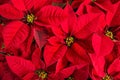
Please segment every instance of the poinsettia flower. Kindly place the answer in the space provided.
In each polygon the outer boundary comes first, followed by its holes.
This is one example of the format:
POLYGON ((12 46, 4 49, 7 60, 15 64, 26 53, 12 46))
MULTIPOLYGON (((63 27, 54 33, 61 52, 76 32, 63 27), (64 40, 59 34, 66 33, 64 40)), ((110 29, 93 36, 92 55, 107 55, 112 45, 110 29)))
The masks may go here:
POLYGON ((88 65, 72 65, 74 66, 69 66, 64 68, 60 71, 58 73, 57 72, 55 77, 57 77, 57 80, 87 80, 88 78, 89 70, 88 69, 88 65))
POLYGON ((45 79, 44 80, 48 79, 46 80, 51 80, 52 77, 53 79, 55 70, 54 66, 55 67, 54 65, 50 67, 46 67, 43 60, 42 61, 42 56, 41 52, 39 48, 36 48, 36 49, 32 55, 31 58, 31 60, 27 60, 21 57, 13 56, 6 56, 7 63, 9 67, 12 71, 14 73, 19 77, 24 80, 33 80, 37 79, 41 80, 45 79))
POLYGON ((113 12, 109 12, 106 16, 106 24, 105 28, 103 28, 105 35, 107 36, 115 42, 119 42, 120 38, 119 39, 120 34, 119 30, 120 31, 119 27, 120 29, 120 25, 119 18, 120 20, 119 11, 120 3, 119 2, 115 4, 115 8, 114 8, 113 12))
MULTIPOLYGON (((52 30, 55 36, 54 36, 49 39, 48 38, 48 43, 45 47, 44 52, 44 58, 47 66, 48 66, 56 62, 57 60, 65 55, 68 59, 71 62, 75 64, 77 64, 81 62, 81 60, 83 60, 87 61, 89 58, 87 57, 87 53, 83 39, 84 40, 88 38, 88 37, 92 35, 93 32, 96 32, 96 28, 100 25, 96 24, 100 21, 98 19, 102 19, 101 16, 103 15, 99 14, 87 14, 79 17, 79 19, 76 18, 75 14, 70 6, 71 5, 67 5, 65 9, 66 13, 67 15, 68 13, 68 19, 62 23, 60 24, 62 25, 56 26, 52 26, 52 30), (97 23, 96 21, 97 20, 97 23)), ((88 44, 90 43, 85 43, 88 44)))
POLYGON ((110 80, 119 80, 120 79, 119 75, 120 76, 119 72, 120 72, 119 68, 120 64, 119 66, 120 60, 120 58, 116 58, 110 65, 108 65, 105 59, 105 57, 99 57, 95 55, 91 55, 90 54, 93 65, 93 69, 91 74, 92 76, 91 75, 92 80, 97 80, 95 79, 99 80, 103 79, 101 80, 107 80, 105 79, 110 80))
POLYGON ((55 75, 55 79, 60 80, 82 80, 80 79, 84 80, 87 80, 89 73, 89 64, 85 62, 81 62, 80 64, 76 65, 73 64, 69 62, 65 56, 61 58, 60 58, 57 63, 56 66, 55 75))
MULTIPOLYGON (((120 34, 119 36, 120 32, 119 34, 120 28, 119 30, 120 25, 118 24, 120 24, 118 20, 119 18, 119 17, 118 13, 119 15, 119 7, 120 3, 116 3, 115 6, 112 7, 114 8, 113 12, 108 12, 106 16, 106 22, 104 26, 100 28, 100 30, 101 34, 100 35, 97 39, 99 39, 101 35, 101 38, 102 38, 106 39, 104 38, 108 39, 106 37, 110 38, 104 42, 106 43, 108 42, 112 42, 110 43, 108 43, 109 45, 108 44, 109 47, 108 49, 110 50, 105 50, 108 51, 112 52, 111 51, 113 45, 112 41, 113 42, 115 42, 114 45, 115 44, 114 48, 115 47, 119 46, 117 45, 119 42, 120 37, 119 39, 120 34), (111 43, 111 49, 110 46, 110 45, 111 43), (117 15, 118 15, 117 17, 116 15, 117 15)), ((95 41, 94 42, 93 40, 93 44, 96 44, 94 43, 95 41)), ((99 40, 96 41, 97 43, 98 41, 99 40)))
POLYGON ((6 26, 3 32, 3 36, 5 44, 6 49, 7 48, 11 48, 12 47, 16 48, 28 38, 32 32, 35 32, 31 30, 33 30, 33 28, 46 25, 52 23, 50 24, 55 24, 59 23, 59 20, 61 19, 55 19, 58 18, 60 17, 55 17, 59 14, 61 15, 62 11, 63 12, 61 8, 57 7, 56 7, 49 5, 51 1, 39 0, 35 1, 33 0, 29 1, 25 0, 26 1, 20 0, 16 2, 16 0, 11 0, 12 4, 6 3, 2 5, 0 5, 0 15, 10 20, 12 20, 12 22, 10 21, 6 26), (20 40, 20 35, 23 38, 21 39, 20 40), (55 18, 51 18, 52 15, 52 17, 54 16, 55 18), (44 6, 47 5, 49 6, 44 6), (10 38, 5 38, 8 37, 10 38), (40 4, 42 5, 39 5, 40 4), (48 13, 49 12, 51 13, 48 13), (58 23, 55 23, 56 22, 58 23))
POLYGON ((23 78, 23 80, 33 80, 37 79, 42 80, 52 80, 54 78, 55 66, 53 65, 50 67, 46 67, 44 61, 43 59, 42 61, 42 53, 41 53, 39 48, 36 48, 36 49, 33 54, 32 57, 32 63, 33 63, 35 67, 35 71, 27 73, 23 78))
POLYGON ((119 30, 120 26, 106 26, 104 32, 105 35, 115 42, 119 42, 120 40, 120 31, 119 33, 120 29, 119 30))
MULTIPOLYGON (((115 13, 114 11, 111 16, 109 13, 111 12, 108 12, 107 16, 108 17, 109 15, 109 20, 107 17, 106 22, 104 26, 103 24, 103 27, 99 27, 99 29, 97 33, 98 34, 94 34, 92 43, 93 45, 93 49, 94 47, 95 53, 96 53, 100 56, 101 54, 101 56, 105 56, 108 55, 108 54, 113 56, 113 54, 116 50, 118 52, 114 54, 114 56, 117 55, 115 56, 119 55, 118 50, 119 52, 119 38, 120 40, 119 35, 120 37, 119 33, 120 35, 119 30, 120 32, 119 26, 119 22, 116 20, 120 17, 117 17, 114 15, 118 15, 118 7, 116 7, 115 11, 114 9, 115 13), (115 20, 115 24, 114 22, 115 20)), ((118 6, 117 4, 116 6, 118 6)))

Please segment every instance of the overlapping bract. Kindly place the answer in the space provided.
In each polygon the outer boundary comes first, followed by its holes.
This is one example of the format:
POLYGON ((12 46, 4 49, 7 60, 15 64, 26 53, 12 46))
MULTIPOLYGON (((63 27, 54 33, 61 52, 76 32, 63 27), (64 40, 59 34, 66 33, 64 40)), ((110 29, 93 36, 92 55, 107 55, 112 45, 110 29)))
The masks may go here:
POLYGON ((3 0, 5 1, 0 0, 0 80, 120 80, 120 0, 3 0))

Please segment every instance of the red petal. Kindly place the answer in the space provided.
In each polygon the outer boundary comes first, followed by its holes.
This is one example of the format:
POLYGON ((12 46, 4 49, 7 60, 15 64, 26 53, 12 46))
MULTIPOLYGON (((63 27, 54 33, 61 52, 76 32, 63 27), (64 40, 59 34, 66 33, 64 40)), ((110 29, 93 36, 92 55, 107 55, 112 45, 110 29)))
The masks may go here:
POLYGON ((109 11, 106 16, 106 21, 109 26, 116 26, 120 25, 119 19, 120 19, 119 13, 120 14, 119 12, 120 8, 120 3, 116 3, 115 5, 112 5, 113 8, 110 13, 109 11))
POLYGON ((25 5, 24 0, 11 0, 12 4, 13 2, 14 7, 18 9, 19 10, 26 11, 26 9, 25 5))
POLYGON ((77 66, 73 66, 66 68, 61 71, 61 73, 64 77, 65 78, 69 78, 67 77, 71 76, 74 71, 76 67, 77 66))
POLYGON ((49 66, 57 61, 58 61, 59 58, 63 57, 67 49, 67 47, 63 45, 59 44, 54 46, 48 45, 46 45, 44 52, 44 59, 47 66, 49 66))
POLYGON ((104 15, 102 14, 95 14, 92 13, 84 15, 80 17, 79 18, 78 24, 79 22, 78 27, 81 27, 77 29, 80 29, 76 32, 75 37, 79 38, 83 38, 81 39, 86 38, 89 36, 93 33, 97 31, 99 29, 97 28, 103 27, 105 22, 104 21, 104 15), (102 21, 102 22, 100 25, 99 23, 102 21))
POLYGON ((56 46, 60 44, 61 44, 60 39, 58 37, 54 36, 50 38, 49 37, 48 42, 52 45, 56 46))
POLYGON ((108 73, 111 74, 111 75, 116 73, 120 71, 120 58, 116 58, 112 63, 108 69, 108 73))
POLYGON ((38 19, 39 20, 44 23, 47 24, 59 25, 63 20, 64 22, 65 16, 63 13, 63 11, 60 7, 52 6, 48 5, 50 6, 46 6, 41 9, 36 15, 37 15, 38 19), (39 14, 40 14, 40 15, 39 16, 39 14))
POLYGON ((47 5, 51 4, 52 1, 50 0, 33 0, 34 7, 35 9, 39 9, 47 5))
POLYGON ((113 5, 110 0, 105 1, 103 0, 98 0, 93 3, 98 6, 100 8, 106 11, 107 12, 112 12, 114 9, 112 5, 113 5))
POLYGON ((29 32, 29 27, 23 23, 19 21, 14 21, 16 22, 12 22, 7 25, 4 27, 3 36, 5 45, 7 48, 16 47, 18 46, 25 41, 28 36, 29 32))
POLYGON ((32 55, 32 61, 37 69, 44 69, 45 68, 45 64, 44 63, 41 59, 42 57, 42 55, 39 48, 36 48, 36 49, 32 55))
POLYGON ((59 38, 64 39, 66 37, 66 33, 63 32, 61 28, 61 26, 52 26, 52 30, 56 37, 57 36, 59 38))
POLYGON ((84 0, 74 0, 71 5, 74 9, 78 8, 81 4, 81 2, 82 4, 84 0))
POLYGON ((67 34, 69 33, 69 27, 68 22, 69 24, 68 20, 64 20, 66 21, 62 22, 60 27, 61 27, 63 31, 67 34))
POLYGON ((34 65, 29 61, 19 57, 13 56, 6 56, 6 59, 8 64, 10 68, 16 75, 21 77, 30 72, 34 71, 35 69, 34 65))
POLYGON ((49 36, 49 35, 44 28, 40 28, 42 29, 34 29, 34 37, 36 41, 36 42, 38 45, 40 49, 46 44, 47 40, 47 39, 49 36))
POLYGON ((29 58, 30 57, 32 52, 33 52, 34 49, 30 49, 34 47, 33 44, 32 46, 33 42, 34 38, 33 40, 34 36, 33 35, 33 30, 31 29, 33 29, 32 27, 29 31, 29 35, 22 45, 19 46, 22 51, 22 57, 27 58, 29 58))
POLYGON ((117 7, 116 8, 114 13, 113 11, 114 14, 110 24, 110 26, 116 26, 120 25, 120 20, 119 22, 120 18, 120 14, 119 16, 120 12, 120 1, 117 7))
POLYGON ((86 5, 83 3, 81 3, 81 4, 78 8, 76 12, 77 15, 79 16, 85 13, 86 13, 86 5))
POLYGON ((101 56, 106 56, 107 55, 112 51, 114 44, 112 40, 105 36, 100 36, 96 34, 94 34, 92 40, 92 44, 96 55, 101 56))
POLYGON ((11 19, 22 19, 24 16, 24 14, 20 11, 14 8, 12 5, 8 4, 2 4, 4 5, 0 5, 0 15, 6 18, 11 19))
POLYGON ((97 76, 98 75, 101 77, 105 76, 104 69, 105 71, 105 58, 102 56, 98 56, 94 54, 90 54, 90 57, 92 61, 93 67, 94 67, 96 72, 97 72, 97 76))
POLYGON ((87 53, 84 48, 81 47, 78 43, 74 43, 72 46, 72 50, 74 53, 75 54, 79 56, 79 58, 80 58, 86 61, 90 61, 89 60, 87 53))
POLYGON ((74 12, 72 7, 71 7, 68 3, 64 9, 64 14, 68 17, 75 17, 76 16, 74 12))
POLYGON ((25 7, 27 10, 31 10, 32 9, 34 5, 34 1, 37 1, 35 0, 23 0, 24 2, 25 7))
POLYGON ((59 59, 56 66, 56 73, 60 72, 60 70, 61 70, 67 66, 68 62, 66 58, 67 57, 63 57, 59 59))
POLYGON ((16 0, 18 1, 14 0, 11 0, 15 8, 17 8, 19 10, 24 11, 31 10, 32 7, 33 9, 33 1, 35 0, 16 0))
POLYGON ((75 14, 71 6, 67 4, 64 10, 64 13, 67 17, 66 22, 65 20, 62 24, 62 28, 64 31, 64 32, 72 34, 75 33, 78 28, 76 27, 78 27, 77 24, 77 19, 75 14))
MULTIPOLYGON (((70 62, 75 65, 78 64, 86 64, 86 62, 82 59, 85 57, 80 57, 82 56, 78 55, 78 53, 74 52, 73 49, 68 49, 66 53, 66 57, 68 60, 70 62)), ((81 54, 82 54, 82 53, 81 52, 81 54)))
MULTIPOLYGON (((80 64, 80 67, 74 71, 73 75, 75 80, 87 80, 89 76, 89 66, 87 65, 88 66, 83 65, 81 66, 80 64)), ((78 64, 78 66, 79 66, 79 65, 78 64)))
POLYGON ((22 78, 24 80, 32 80, 32 79, 35 74, 36 73, 29 73, 22 78))

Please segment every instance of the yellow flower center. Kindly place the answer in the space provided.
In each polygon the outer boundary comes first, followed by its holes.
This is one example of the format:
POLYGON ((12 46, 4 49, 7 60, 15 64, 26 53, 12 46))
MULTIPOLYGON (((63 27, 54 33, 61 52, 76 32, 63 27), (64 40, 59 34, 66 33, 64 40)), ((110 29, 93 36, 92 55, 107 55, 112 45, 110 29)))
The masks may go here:
POLYGON ((72 37, 67 37, 65 43, 66 41, 67 46, 72 46, 70 45, 74 42, 74 38, 72 37))
POLYGON ((38 71, 40 70, 36 71, 36 72, 38 75, 42 80, 48 77, 47 76, 48 74, 44 71, 42 70, 38 71))
POLYGON ((105 34, 107 36, 112 39, 115 39, 113 37, 113 33, 111 31, 107 30, 105 34))
POLYGON ((35 18, 36 17, 32 14, 27 14, 26 19, 27 17, 27 22, 29 23, 33 23, 35 18))
POLYGON ((104 76, 102 80, 112 80, 110 76, 108 75, 105 76, 105 78, 104 76))
POLYGON ((69 77, 65 80, 73 80, 73 77, 69 77))

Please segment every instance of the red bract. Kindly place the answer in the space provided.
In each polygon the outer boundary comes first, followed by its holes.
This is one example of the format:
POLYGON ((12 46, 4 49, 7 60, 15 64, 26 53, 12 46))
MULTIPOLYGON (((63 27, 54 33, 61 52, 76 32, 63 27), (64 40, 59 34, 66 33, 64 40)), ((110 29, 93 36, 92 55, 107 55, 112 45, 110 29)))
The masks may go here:
POLYGON ((113 40, 111 40, 107 37, 104 35, 101 36, 97 34, 94 34, 92 39, 92 43, 94 50, 98 57, 99 56, 105 56, 111 53, 112 49, 113 51, 114 43, 111 41, 113 40))
POLYGON ((112 61, 118 57, 120 53, 119 50, 119 43, 114 43, 109 37, 104 34, 94 34, 92 38, 92 43, 94 51, 96 55, 97 56, 102 57, 106 57, 106 60, 109 62, 106 64, 111 64, 112 61))
POLYGON ((59 59, 56 66, 56 72, 55 76, 56 80, 70 80, 68 79, 72 80, 70 79, 75 80, 87 80, 87 79, 89 75, 89 64, 84 62, 82 62, 78 65, 75 65, 69 62, 69 59, 68 61, 66 57, 63 57, 59 59))
MULTIPOLYGON (((44 54, 44 58, 47 66, 51 65, 52 64, 58 60, 60 58, 64 56, 66 56, 69 61, 75 64, 77 64, 81 62, 81 60, 85 60, 86 61, 88 60, 87 53, 85 46, 85 45, 82 40, 86 40, 89 36, 91 36, 93 32, 96 32, 97 28, 99 25, 97 24, 99 21, 96 22, 96 19, 102 19, 102 17, 100 13, 99 15, 93 14, 88 14, 81 16, 77 19, 73 11, 72 10, 72 9, 68 4, 65 9, 67 16, 68 14, 68 19, 62 23, 61 24, 60 26, 52 26, 52 30, 55 35, 56 36, 54 36, 49 39, 48 40, 49 43, 45 46, 44 54)), ((89 44, 88 42, 87 44, 89 44)))
POLYGON ((20 44, 24 42, 28 36, 29 32, 29 28, 27 27, 28 26, 23 23, 19 21, 15 21, 8 24, 8 25, 4 27, 3 36, 6 49, 7 48, 11 48, 12 46, 12 49, 14 45, 14 48, 20 46, 20 44), (22 36, 22 40, 21 38, 22 36))
POLYGON ((35 28, 34 30, 34 34, 33 34, 36 42, 40 49, 44 47, 47 42, 47 39, 54 34, 52 33, 51 28, 47 27, 49 28, 40 27, 42 28, 35 28))
POLYGON ((119 15, 120 11, 119 13, 120 7, 120 2, 117 3, 112 6, 113 8, 112 12, 108 12, 107 16, 106 17, 107 20, 106 21, 109 27, 120 26, 120 21, 119 23, 120 16, 119 15))
POLYGON ((111 6, 113 5, 111 1, 109 0, 106 1, 102 0, 93 0, 93 4, 94 4, 100 8, 101 9, 107 12, 111 11, 110 12, 115 9, 111 6))
POLYGON ((87 66, 85 65, 84 65, 80 66, 82 65, 78 66, 80 65, 76 65, 74 66, 70 66, 66 68, 65 68, 59 72, 59 73, 55 76, 59 78, 56 80, 87 80, 88 78, 88 64, 87 66))
POLYGON ((91 57, 93 65, 94 69, 93 67, 92 73, 91 76, 92 74, 92 79, 94 80, 98 79, 96 80, 102 80, 100 79, 106 80, 106 79, 110 80, 114 79, 112 80, 119 80, 120 79, 119 75, 120 76, 119 72, 120 72, 119 68, 118 67, 120 66, 119 62, 120 64, 120 59, 118 58, 116 58, 109 66, 104 57, 99 57, 95 55, 91 55, 91 57))
POLYGON ((29 61, 19 57, 15 56, 6 56, 6 58, 8 65, 13 72, 14 73, 18 76, 21 77, 28 73, 29 72, 31 72, 35 70, 35 66, 32 64, 33 63, 29 61))

